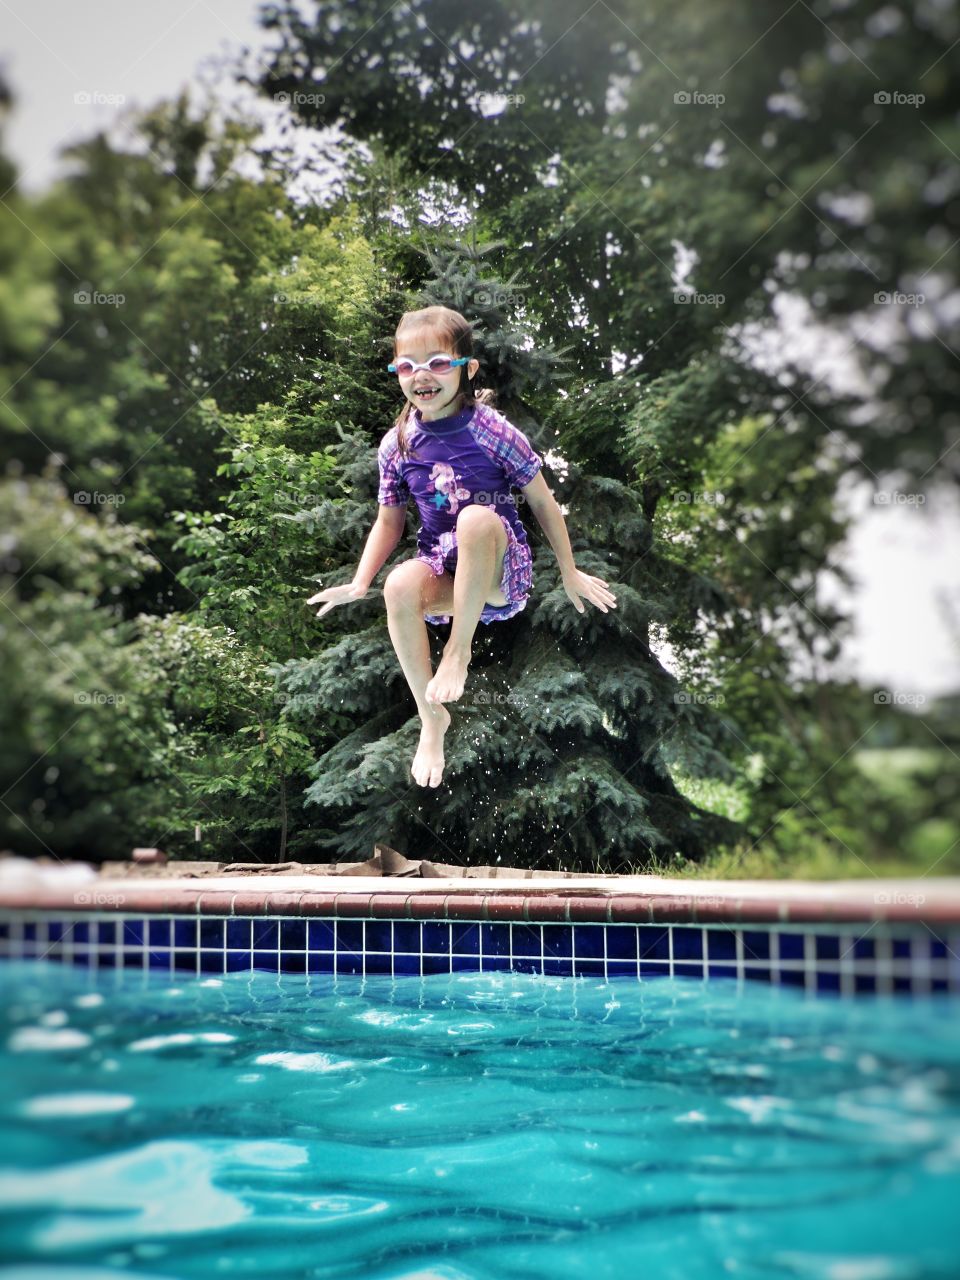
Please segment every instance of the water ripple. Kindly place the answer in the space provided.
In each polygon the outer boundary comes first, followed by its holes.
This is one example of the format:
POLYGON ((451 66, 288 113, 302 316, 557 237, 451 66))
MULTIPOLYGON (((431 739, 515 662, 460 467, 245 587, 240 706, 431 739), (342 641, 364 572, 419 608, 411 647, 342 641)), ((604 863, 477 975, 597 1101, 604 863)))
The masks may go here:
POLYGON ((960 1182, 960 1032, 937 1002, 810 1002, 797 993, 670 982, 639 984, 475 974, 421 980, 309 978, 239 975, 173 988, 156 974, 85 975, 36 964, 0 970, 14 990, 0 1017, 11 1085, 0 1098, 0 1230, 4 1254, 19 1270, 78 1280, 93 1266, 206 1280, 225 1268, 278 1280, 427 1280, 644 1276, 715 1280, 720 1276, 898 1280, 960 1275, 960 1249, 952 1226, 960 1182))

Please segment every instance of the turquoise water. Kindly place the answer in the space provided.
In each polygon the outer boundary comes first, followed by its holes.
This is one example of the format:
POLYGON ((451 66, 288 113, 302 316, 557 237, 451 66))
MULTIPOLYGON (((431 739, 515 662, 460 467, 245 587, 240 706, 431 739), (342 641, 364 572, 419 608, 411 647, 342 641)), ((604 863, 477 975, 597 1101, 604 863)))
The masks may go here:
POLYGON ((108 1276, 306 1278, 456 1280, 597 1277, 877 1280, 960 1276, 960 1029, 954 1005, 943 999, 811 1000, 794 990, 665 979, 644 984, 495 973, 394 979, 235 974, 209 979, 115 972, 96 975, 41 961, 0 964, 4 1088, 0 1096, 0 1278, 100 1280, 108 1276))

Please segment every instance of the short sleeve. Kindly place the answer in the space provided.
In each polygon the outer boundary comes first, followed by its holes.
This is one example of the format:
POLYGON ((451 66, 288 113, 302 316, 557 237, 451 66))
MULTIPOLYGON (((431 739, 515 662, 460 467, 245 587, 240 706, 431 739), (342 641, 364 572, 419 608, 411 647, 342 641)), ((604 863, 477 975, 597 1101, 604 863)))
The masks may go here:
POLYGON ((396 428, 392 428, 383 439, 378 449, 379 480, 378 503, 387 506, 406 505, 410 496, 410 490, 400 471, 400 462, 396 428))
POLYGON ((541 456, 536 453, 525 433, 513 425, 502 415, 488 410, 484 416, 482 441, 490 450, 503 468, 511 485, 522 488, 529 484, 544 465, 541 456))

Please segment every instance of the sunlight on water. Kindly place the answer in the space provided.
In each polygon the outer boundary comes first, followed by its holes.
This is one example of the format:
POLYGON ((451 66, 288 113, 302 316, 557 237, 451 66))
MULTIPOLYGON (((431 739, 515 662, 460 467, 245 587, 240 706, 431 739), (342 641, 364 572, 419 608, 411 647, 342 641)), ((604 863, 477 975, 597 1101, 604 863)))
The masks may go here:
POLYGON ((61 1118, 76 1115, 103 1114, 127 1110, 136 1104, 136 1099, 129 1095, 117 1095, 87 1092, 77 1092, 66 1094, 43 1095, 26 1100, 21 1106, 21 1113, 33 1117, 61 1118))

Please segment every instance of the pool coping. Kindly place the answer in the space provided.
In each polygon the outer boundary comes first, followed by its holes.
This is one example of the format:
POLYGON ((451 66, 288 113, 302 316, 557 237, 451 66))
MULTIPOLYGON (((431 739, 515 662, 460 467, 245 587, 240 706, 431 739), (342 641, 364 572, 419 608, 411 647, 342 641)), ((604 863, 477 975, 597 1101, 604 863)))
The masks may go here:
POLYGON ((201 877, 98 874, 87 864, 30 869, 0 878, 0 960, 39 959, 99 970, 151 970, 177 976, 263 971, 271 974, 421 976, 476 971, 533 973, 552 978, 746 980, 801 987, 809 994, 960 994, 960 879, 788 882, 671 880, 654 876, 532 878, 338 875, 330 873, 275 875, 236 873, 201 877))
POLYGON ((692 881, 653 876, 622 876, 552 879, 470 879, 308 875, 283 876, 282 885, 257 875, 145 878, 100 875, 79 884, 75 878, 58 885, 56 876, 20 885, 0 882, 0 911, 59 910, 154 914, 321 916, 346 919, 461 920, 572 923, 881 923, 936 925, 960 923, 960 877, 831 881, 692 881))

